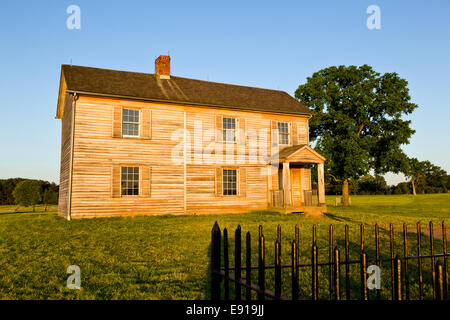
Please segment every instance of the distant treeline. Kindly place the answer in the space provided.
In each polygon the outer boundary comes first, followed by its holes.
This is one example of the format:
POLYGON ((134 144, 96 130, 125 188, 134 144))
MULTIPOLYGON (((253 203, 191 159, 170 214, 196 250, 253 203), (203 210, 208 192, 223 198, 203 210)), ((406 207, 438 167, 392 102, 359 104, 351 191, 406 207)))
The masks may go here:
MULTIPOLYGON (((354 195, 375 195, 398 194, 412 194, 413 192, 411 182, 402 182, 392 186, 388 186, 383 176, 377 175, 373 176, 371 175, 367 175, 358 180, 352 179, 349 180, 349 192, 354 195)), ((416 191, 418 194, 439 193, 447 193, 450 189, 450 175, 445 174, 439 175, 427 175, 421 180, 416 183, 416 191)), ((342 188, 340 182, 330 181, 326 185, 326 194, 333 195, 340 195, 342 188)))
MULTIPOLYGON (((34 179, 14 178, 8 179, 0 179, 0 205, 15 205, 15 200, 13 194, 13 192, 19 182, 26 180, 32 180, 34 179)), ((51 183, 47 181, 39 180, 33 180, 38 182, 41 187, 42 200, 38 203, 45 204, 58 204, 58 198, 59 186, 54 183, 51 183)))

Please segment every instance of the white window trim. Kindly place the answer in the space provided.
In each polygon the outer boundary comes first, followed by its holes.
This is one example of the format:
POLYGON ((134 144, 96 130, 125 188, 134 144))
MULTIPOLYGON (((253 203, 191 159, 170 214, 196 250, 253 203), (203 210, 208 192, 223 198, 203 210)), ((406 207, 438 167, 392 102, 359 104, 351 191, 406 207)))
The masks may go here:
MULTIPOLYGON (((121 122, 122 137, 125 138, 141 138, 142 134, 142 127, 141 123, 142 115, 142 111, 143 110, 129 107, 122 107, 122 111, 121 116, 122 117, 121 122), (139 113, 139 120, 137 124, 138 125, 138 135, 124 135, 123 132, 123 127, 124 123, 123 118, 123 113, 124 109, 131 110, 137 110, 139 113)), ((135 122, 127 122, 127 124, 136 124, 135 122)))
POLYGON ((287 146, 291 145, 291 122, 283 121, 277 121, 278 140, 278 144, 287 146), (281 132, 278 127, 279 122, 280 123, 287 123, 288 131, 287 136, 288 134, 288 143, 286 144, 281 142, 280 136, 281 132))

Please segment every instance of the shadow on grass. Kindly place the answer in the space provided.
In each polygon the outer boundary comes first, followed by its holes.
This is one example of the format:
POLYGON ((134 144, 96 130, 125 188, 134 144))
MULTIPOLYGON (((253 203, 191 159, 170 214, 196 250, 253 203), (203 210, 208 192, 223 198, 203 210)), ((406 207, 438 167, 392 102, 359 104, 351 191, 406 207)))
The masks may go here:
POLYGON ((0 215, 4 215, 21 214, 37 214, 48 213, 46 212, 40 212, 34 211, 36 212, 28 211, 13 211, 9 212, 0 212, 0 215))
POLYGON ((358 223, 358 222, 352 219, 346 217, 342 217, 334 214, 328 213, 323 213, 324 216, 336 221, 341 222, 345 222, 358 223))

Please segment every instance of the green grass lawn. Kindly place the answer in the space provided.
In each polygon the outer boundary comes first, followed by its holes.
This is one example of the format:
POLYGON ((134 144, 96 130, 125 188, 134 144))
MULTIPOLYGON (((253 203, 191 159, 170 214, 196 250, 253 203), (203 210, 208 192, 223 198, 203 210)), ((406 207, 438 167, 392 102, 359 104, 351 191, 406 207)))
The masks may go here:
MULTIPOLYGON (((267 263, 273 264, 273 243, 276 237, 276 227, 279 223, 282 228, 282 243, 283 263, 290 263, 290 243, 294 236, 294 227, 297 223, 300 228, 300 263, 309 263, 312 225, 316 223, 318 235, 319 261, 328 261, 328 226, 333 223, 335 231, 335 244, 342 248, 341 259, 343 255, 344 224, 348 224, 350 229, 351 259, 359 259, 359 225, 364 222, 366 230, 366 249, 370 259, 374 254, 373 224, 378 223, 381 229, 388 229, 389 223, 393 223, 396 231, 401 231, 403 221, 408 224, 409 255, 416 255, 416 236, 414 232, 416 222, 421 221, 426 233, 429 220, 439 229, 442 221, 450 222, 450 194, 435 195, 365 196, 352 196, 352 206, 348 208, 331 206, 335 197, 327 197, 328 214, 320 219, 308 218, 295 214, 281 214, 274 212, 254 212, 238 215, 162 216, 141 216, 133 218, 103 218, 67 221, 56 215, 56 207, 50 207, 48 212, 43 212, 43 207, 37 207, 37 212, 33 213, 22 208, 15 212, 16 206, 0 206, 0 299, 209 299, 209 264, 210 236, 213 223, 217 220, 222 230, 227 227, 231 236, 239 223, 243 232, 243 252, 245 252, 245 233, 250 230, 254 249, 253 264, 257 263, 256 249, 258 225, 263 224, 266 239, 267 263), (81 269, 81 290, 69 290, 66 286, 68 265, 78 265, 81 269)), ((310 268, 301 270, 300 275, 301 298, 308 299, 310 294, 310 268)), ((389 298, 390 294, 390 263, 382 266, 383 297, 389 298)), ((320 296, 327 299, 328 277, 328 268, 323 266, 320 270, 320 296)), ((416 262, 412 261, 410 266, 411 296, 417 299, 417 273, 416 262)), ((356 264, 352 268, 352 297, 357 299, 359 292, 359 276, 356 264)), ((284 286, 282 294, 290 295, 290 271, 283 269, 284 286)), ((382 239, 382 256, 389 257, 388 233, 380 232, 382 239)), ((403 254, 402 233, 395 232, 395 252, 403 254)), ((431 282, 430 264, 426 262, 424 266, 424 282, 431 282)), ((423 234, 423 253, 429 254, 429 237, 423 234)), ((273 289, 272 271, 267 271, 267 287, 273 289)), ((435 249, 437 253, 442 253, 442 240, 435 239, 435 249)), ((426 293, 430 298, 431 289, 427 284, 426 293)), ((230 255, 234 246, 230 238, 230 255)))

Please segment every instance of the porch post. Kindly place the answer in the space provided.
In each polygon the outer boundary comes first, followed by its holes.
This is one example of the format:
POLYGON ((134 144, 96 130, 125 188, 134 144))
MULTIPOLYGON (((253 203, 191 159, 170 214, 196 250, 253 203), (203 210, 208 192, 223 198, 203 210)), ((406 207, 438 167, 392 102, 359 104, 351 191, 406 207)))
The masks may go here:
POLYGON ((284 201, 286 206, 290 206, 291 204, 291 200, 290 191, 291 187, 290 176, 290 166, 289 162, 284 162, 283 165, 283 183, 284 201))
POLYGON ((325 205, 325 196, 324 177, 324 163, 320 163, 317 165, 318 175, 318 191, 319 205, 325 205))

